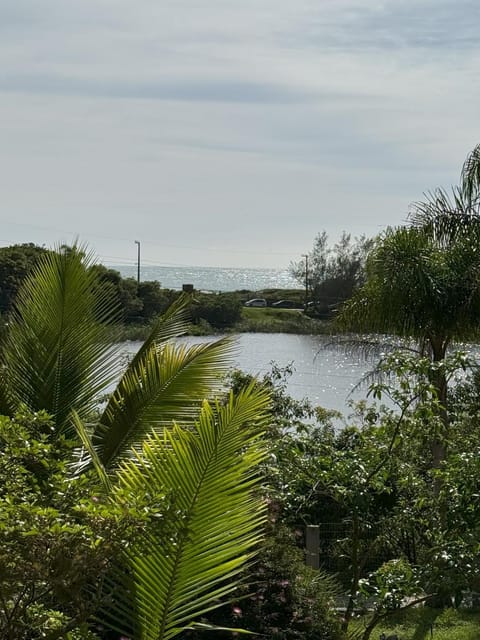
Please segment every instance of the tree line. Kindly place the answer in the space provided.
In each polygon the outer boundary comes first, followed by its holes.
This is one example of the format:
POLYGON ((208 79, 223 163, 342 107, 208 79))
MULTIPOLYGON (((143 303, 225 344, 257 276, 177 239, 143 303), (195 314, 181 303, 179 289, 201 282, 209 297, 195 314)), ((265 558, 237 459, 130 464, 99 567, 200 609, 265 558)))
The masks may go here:
MULTIPOLYGON (((138 324, 146 324, 165 311, 182 295, 179 291, 163 288, 159 281, 139 281, 131 277, 123 278, 120 272, 93 261, 88 267, 95 277, 96 286, 102 289, 103 295, 110 298, 112 304, 120 310, 121 321, 127 325, 138 324)), ((6 316, 10 312, 22 283, 40 261, 50 250, 31 243, 26 243, 0 248, 0 313, 6 316)), ((204 322, 215 330, 233 326, 241 319, 242 295, 233 293, 213 294, 195 292, 189 303, 191 321, 196 324, 204 322)), ((63 247, 68 251, 70 247, 63 247)))

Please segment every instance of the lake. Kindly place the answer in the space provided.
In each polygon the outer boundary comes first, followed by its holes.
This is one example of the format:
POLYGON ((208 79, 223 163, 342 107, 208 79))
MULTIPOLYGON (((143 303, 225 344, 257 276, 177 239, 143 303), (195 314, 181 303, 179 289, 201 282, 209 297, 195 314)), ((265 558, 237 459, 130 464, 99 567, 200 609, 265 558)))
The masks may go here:
MULTIPOLYGON (((348 412, 348 399, 358 400, 366 396, 366 387, 352 393, 353 389, 366 373, 372 369, 376 359, 367 360, 330 344, 332 339, 325 336, 317 336, 271 333, 246 333, 235 336, 237 347, 232 365, 249 373, 262 375, 270 370, 272 361, 281 367, 293 364, 294 372, 288 380, 288 391, 293 398, 300 399, 307 397, 315 404, 326 408, 339 410, 344 413, 348 412)), ((128 342, 122 344, 122 351, 129 353, 135 353, 141 343, 128 342)), ((190 343, 201 343, 211 341, 216 338, 209 337, 188 337, 181 340, 190 343)))

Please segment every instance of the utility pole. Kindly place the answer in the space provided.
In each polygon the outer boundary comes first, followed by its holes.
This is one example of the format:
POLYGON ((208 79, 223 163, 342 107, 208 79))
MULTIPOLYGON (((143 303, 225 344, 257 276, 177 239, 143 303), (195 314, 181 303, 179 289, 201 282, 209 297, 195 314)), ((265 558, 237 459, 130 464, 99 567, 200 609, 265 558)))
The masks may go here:
POLYGON ((305 258, 305 305, 305 310, 307 309, 308 301, 308 254, 301 254, 303 255, 301 256, 305 258))
POLYGON ((140 241, 136 240, 135 239, 135 244, 137 244, 137 285, 141 284, 140 283, 140 241))

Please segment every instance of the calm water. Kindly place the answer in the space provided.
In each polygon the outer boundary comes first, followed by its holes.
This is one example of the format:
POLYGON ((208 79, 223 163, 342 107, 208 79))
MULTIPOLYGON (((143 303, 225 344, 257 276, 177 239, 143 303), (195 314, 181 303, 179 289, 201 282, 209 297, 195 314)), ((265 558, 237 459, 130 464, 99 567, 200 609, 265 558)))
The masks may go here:
MULTIPOLYGON (((141 280, 156 280, 160 282, 162 287, 177 290, 181 290, 183 284, 193 284, 196 290, 219 291, 234 291, 244 289, 254 291, 269 288, 302 288, 301 284, 294 280, 286 269, 221 268, 205 267, 189 267, 145 266, 141 269, 141 280)), ((137 277, 137 266, 117 266, 113 265, 110 267, 119 271, 125 277, 137 277)))
MULTIPOLYGON (((282 367, 293 364, 294 372, 288 380, 288 391, 291 396, 297 399, 309 398, 313 404, 340 411, 346 416, 352 412, 348 405, 350 400, 358 400, 366 398, 367 384, 360 385, 359 389, 354 389, 364 376, 372 370, 377 361, 374 356, 369 359, 362 358, 359 354, 348 352, 331 344, 329 337, 285 334, 250 334, 246 333, 235 336, 237 348, 232 365, 249 373, 261 375, 270 371, 272 361, 282 367)), ((461 349, 468 352, 476 361, 480 361, 480 349, 478 345, 460 345, 461 349)), ((122 344, 122 350, 127 353, 135 353, 141 343, 131 342, 122 344)), ((181 339, 188 343, 210 342, 216 338, 211 337, 190 337, 181 339)), ((461 373, 457 379, 463 379, 461 373)))
MULTIPOLYGON (((314 404, 348 413, 348 398, 357 400, 365 397, 366 387, 350 395, 354 387, 373 366, 374 360, 366 361, 329 344, 329 339, 323 336, 294 335, 290 334, 241 334, 236 336, 237 350, 232 365, 249 373, 261 375, 271 370, 271 362, 283 367, 293 362, 294 372, 288 381, 288 391, 295 399, 309 398, 314 404)), ((182 339, 190 343, 209 342, 213 337, 193 337, 182 339)), ((133 353, 139 348, 139 343, 132 342, 122 345, 126 352, 133 353)))

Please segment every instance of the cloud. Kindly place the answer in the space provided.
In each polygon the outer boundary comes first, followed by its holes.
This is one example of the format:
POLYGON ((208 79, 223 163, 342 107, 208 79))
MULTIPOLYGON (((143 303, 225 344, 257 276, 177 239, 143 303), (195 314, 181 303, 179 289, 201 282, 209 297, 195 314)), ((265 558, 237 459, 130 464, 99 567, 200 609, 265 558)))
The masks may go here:
POLYGON ((150 241, 149 259, 182 263, 279 264, 279 255, 294 256, 307 250, 317 232, 325 227, 333 237, 345 228, 355 233, 375 234, 380 226, 403 221, 410 201, 420 198, 423 190, 456 181, 462 160, 480 137, 478 114, 480 90, 476 81, 480 62, 475 29, 480 8, 470 0, 383 0, 324 0, 315 4, 308 0, 163 0, 84 0, 80 3, 21 0, 0 4, 0 132, 2 136, 0 160, 3 206, 9 213, 3 237, 51 243, 54 229, 97 241, 101 253, 127 251, 132 237, 150 241), (172 247, 200 247, 178 257, 172 247), (257 255, 241 254, 246 246, 257 255))
POLYGON ((203 81, 195 79, 174 82, 168 80, 164 81, 160 78, 155 82, 116 81, 91 78, 77 78, 59 75, 27 74, 4 75, 0 74, 0 92, 11 92, 109 98, 204 102, 224 102, 274 104, 290 104, 310 102, 319 98, 312 92, 293 87, 257 82, 213 81, 207 78, 203 81))
POLYGON ((326 11, 319 10, 314 17, 310 14, 294 32, 284 33, 286 42, 315 46, 320 49, 330 48, 343 51, 399 50, 413 54, 419 50, 445 55, 452 50, 472 50, 478 48, 478 27, 480 15, 480 6, 476 0, 402 0, 386 0, 382 2, 362 1, 357 2, 353 0, 328 6, 326 11))

